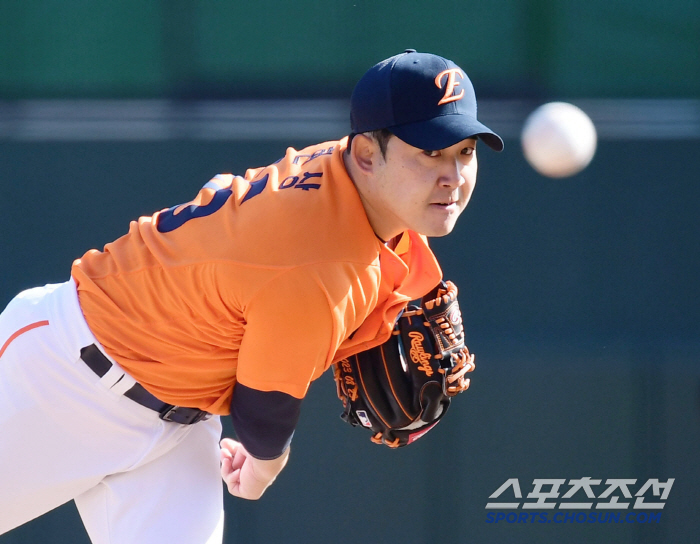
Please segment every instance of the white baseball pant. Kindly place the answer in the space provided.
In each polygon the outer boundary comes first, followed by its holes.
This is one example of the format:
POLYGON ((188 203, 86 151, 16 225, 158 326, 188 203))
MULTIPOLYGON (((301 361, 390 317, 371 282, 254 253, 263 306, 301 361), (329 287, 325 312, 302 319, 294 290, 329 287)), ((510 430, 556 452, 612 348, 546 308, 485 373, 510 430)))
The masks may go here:
POLYGON ((161 420, 158 414, 122 395, 136 382, 112 360, 113 367, 100 379, 80 358, 80 349, 91 344, 100 345, 89 330, 79 307, 75 284, 71 281, 28 290, 14 298, 0 316, 0 535, 73 499, 93 544, 198 544, 221 543, 223 531, 223 489, 219 469, 219 446, 221 424, 218 416, 189 426, 161 420))

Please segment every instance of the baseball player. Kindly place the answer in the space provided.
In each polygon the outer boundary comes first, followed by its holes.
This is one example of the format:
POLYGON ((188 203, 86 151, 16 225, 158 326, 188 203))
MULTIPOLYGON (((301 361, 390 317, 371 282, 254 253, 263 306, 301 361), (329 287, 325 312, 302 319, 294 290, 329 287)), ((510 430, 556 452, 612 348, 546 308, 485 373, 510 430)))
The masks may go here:
POLYGON ((476 141, 501 151, 502 139, 477 120, 475 94, 467 75, 450 60, 409 50, 374 65, 357 84, 351 100, 351 132, 349 137, 297 150, 291 148, 274 164, 238 175, 217 175, 203 187, 195 199, 132 222, 127 233, 101 250, 90 250, 73 263, 69 281, 26 290, 12 300, 0 317, 0 534, 73 499, 93 543, 217 543, 222 541, 223 513, 222 477, 231 495, 257 500, 287 463, 292 437, 309 384, 340 359, 384 343, 406 303, 427 294, 443 277, 426 237, 448 235, 469 200, 477 177, 476 141), (220 416, 230 415, 237 439, 221 438, 220 416))

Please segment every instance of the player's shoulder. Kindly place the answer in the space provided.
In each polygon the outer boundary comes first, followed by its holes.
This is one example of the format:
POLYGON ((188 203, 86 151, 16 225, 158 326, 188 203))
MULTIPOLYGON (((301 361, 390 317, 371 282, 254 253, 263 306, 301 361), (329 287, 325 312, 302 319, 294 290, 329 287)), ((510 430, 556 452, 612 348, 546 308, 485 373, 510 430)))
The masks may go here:
MULTIPOLYGON (((342 159, 342 154, 347 145, 347 137, 340 140, 327 141, 299 148, 288 147, 283 155, 275 161, 267 166, 248 169, 242 179, 242 183, 250 183, 260 187, 267 186, 269 181, 278 180, 283 188, 296 188, 306 190, 319 188, 319 179, 309 180, 309 172, 313 178, 342 176, 345 171, 342 159)), ((273 181, 270 186, 277 187, 277 183, 273 181)))
POLYGON ((347 173, 342 155, 347 145, 347 138, 340 140, 328 141, 297 149, 290 147, 280 159, 265 167, 248 170, 240 182, 242 191, 241 205, 256 199, 258 206, 281 205, 292 211, 295 206, 319 205, 345 198, 347 192, 355 190, 347 173), (259 195, 266 195, 261 198, 255 198, 259 195))
POLYGON ((286 166, 290 168, 296 168, 300 170, 307 170, 311 168, 317 169, 330 162, 333 155, 342 152, 345 148, 347 144, 347 138, 338 140, 327 141, 311 145, 298 149, 291 147, 287 148, 285 155, 278 160, 274 164, 282 168, 286 166))

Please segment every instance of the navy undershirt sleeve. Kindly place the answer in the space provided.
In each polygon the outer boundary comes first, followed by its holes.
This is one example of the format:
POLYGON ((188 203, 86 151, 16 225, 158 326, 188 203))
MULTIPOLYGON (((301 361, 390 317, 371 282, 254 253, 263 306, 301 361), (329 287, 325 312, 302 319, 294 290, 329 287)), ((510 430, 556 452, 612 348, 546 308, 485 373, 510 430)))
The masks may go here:
POLYGON ((231 405, 231 416, 234 430, 238 439, 245 448, 253 457, 264 460, 274 459, 280 456, 287 449, 292 439, 299 417, 302 400, 285 393, 276 391, 267 392, 250 388, 238 382, 234 387, 231 405))

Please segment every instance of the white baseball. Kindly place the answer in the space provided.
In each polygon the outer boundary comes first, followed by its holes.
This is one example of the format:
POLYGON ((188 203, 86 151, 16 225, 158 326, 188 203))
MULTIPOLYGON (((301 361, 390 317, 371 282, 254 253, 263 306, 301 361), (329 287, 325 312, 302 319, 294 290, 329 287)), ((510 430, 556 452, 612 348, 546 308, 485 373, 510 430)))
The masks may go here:
POLYGON ((538 172, 546 177, 559 178, 571 176, 583 170, 590 162, 595 154, 597 143, 597 135, 595 127, 588 115, 579 108, 571 104, 563 102, 550 102, 539 107, 528 116, 524 124, 521 136, 522 149, 527 162, 538 172))

